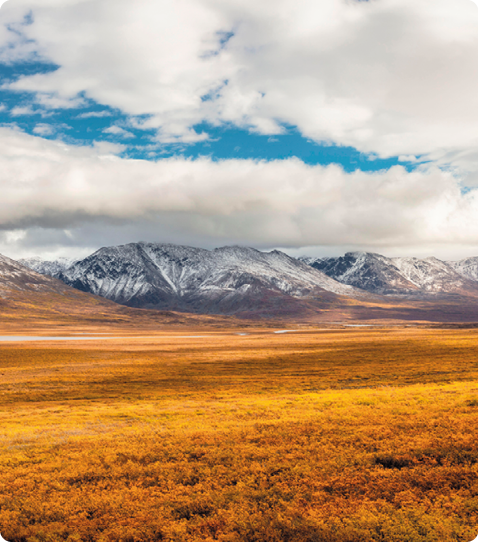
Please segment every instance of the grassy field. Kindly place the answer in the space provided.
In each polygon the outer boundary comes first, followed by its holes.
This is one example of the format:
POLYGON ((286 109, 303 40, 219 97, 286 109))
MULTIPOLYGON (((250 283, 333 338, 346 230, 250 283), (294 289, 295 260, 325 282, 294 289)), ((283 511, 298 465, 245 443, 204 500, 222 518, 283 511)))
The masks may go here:
POLYGON ((428 542, 471 541, 478 532, 478 329, 395 328, 309 329, 289 334, 273 334, 271 330, 247 329, 248 336, 239 336, 237 330, 204 332, 125 333, 123 338, 85 342, 0 343, 0 533, 10 542, 115 541, 332 542, 428 542))

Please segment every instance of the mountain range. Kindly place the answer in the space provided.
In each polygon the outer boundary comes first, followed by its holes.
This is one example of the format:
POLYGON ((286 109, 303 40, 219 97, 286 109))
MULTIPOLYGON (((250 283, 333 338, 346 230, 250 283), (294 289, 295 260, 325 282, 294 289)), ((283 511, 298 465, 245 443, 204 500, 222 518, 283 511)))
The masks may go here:
POLYGON ((446 262, 433 257, 423 259, 413 258, 388 258, 378 254, 362 252, 350 252, 340 257, 312 258, 301 258, 301 260, 339 282, 377 294, 384 295, 407 295, 413 297, 421 297, 436 294, 457 294, 467 296, 478 296, 478 258, 470 258, 456 262, 446 262))
POLYGON ((478 321, 478 258, 470 258, 456 262, 447 262, 432 258, 388 258, 374 253, 352 252, 340 257, 294 259, 281 251, 263 252, 250 248, 233 246, 211 250, 168 244, 140 243, 104 248, 79 261, 67 260, 46 261, 39 258, 21 260, 20 264, 38 272, 58 279, 77 290, 99 296, 129 307, 207 314, 234 315, 244 317, 303 317, 309 319, 338 318, 342 315, 348 318, 386 318, 478 321))
POLYGON ((34 259, 20 262, 41 272, 50 274, 76 289, 98 295, 130 307, 174 310, 212 314, 238 314, 261 317, 289 313, 300 313, 305 311, 304 302, 316 299, 326 306, 340 297, 361 297, 365 294, 351 286, 342 284, 310 266, 279 251, 265 253, 247 247, 227 247, 211 250, 167 244, 133 243, 127 245, 103 248, 86 258, 65 267, 65 262, 45 262, 34 259))

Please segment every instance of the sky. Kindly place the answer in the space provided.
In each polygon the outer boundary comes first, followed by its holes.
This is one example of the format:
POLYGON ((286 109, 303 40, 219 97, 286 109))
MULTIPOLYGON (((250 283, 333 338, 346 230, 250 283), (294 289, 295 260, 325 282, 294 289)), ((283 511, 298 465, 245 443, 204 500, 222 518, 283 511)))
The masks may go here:
POLYGON ((338 255, 351 250, 366 250, 393 256, 436 256, 446 260, 478 255, 478 6, 470 0, 188 0, 0 0, 0 253, 12 257, 82 257, 103 246, 140 241, 167 242, 210 248, 233 244, 252 246, 262 250, 280 248, 293 255, 338 255))

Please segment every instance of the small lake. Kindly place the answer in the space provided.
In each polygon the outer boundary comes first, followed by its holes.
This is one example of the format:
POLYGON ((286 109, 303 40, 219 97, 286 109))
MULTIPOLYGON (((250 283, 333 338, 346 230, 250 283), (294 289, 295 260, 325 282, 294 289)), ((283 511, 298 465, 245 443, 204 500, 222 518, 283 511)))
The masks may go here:
MULTIPOLYGON (((203 339, 220 338, 220 335, 180 335, 143 337, 137 336, 126 337, 116 336, 105 336, 99 334, 95 336, 84 336, 80 335, 70 336, 22 336, 18 335, 6 336, 0 336, 0 342, 22 342, 45 341, 90 341, 94 340, 98 341, 102 340, 125 339, 146 339, 150 338, 157 339, 203 339)), ((298 330, 280 330, 272 332, 274 334, 294 333, 298 330)), ((244 336, 248 336, 250 333, 238 333, 235 335, 244 336)))
POLYGON ((7 342, 15 342, 38 341, 76 341, 99 340, 105 340, 109 339, 122 338, 120 337, 98 337, 100 336, 93 337, 73 336, 75 337, 43 336, 0 336, 0 341, 7 342))
POLYGON ((210 338, 213 336, 199 336, 189 335, 187 336, 172 336, 142 337, 134 336, 130 337, 112 336, 34 336, 0 336, 0 342, 21 342, 44 341, 89 341, 94 340, 98 341, 102 340, 123 339, 146 339, 150 338, 171 339, 181 338, 184 339, 197 339, 210 338))

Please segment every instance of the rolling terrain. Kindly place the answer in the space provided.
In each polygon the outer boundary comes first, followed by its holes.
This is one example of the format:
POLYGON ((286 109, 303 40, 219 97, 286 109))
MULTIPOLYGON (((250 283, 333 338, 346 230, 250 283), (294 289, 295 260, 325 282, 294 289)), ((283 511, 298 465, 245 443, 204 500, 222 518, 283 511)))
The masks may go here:
MULTIPOLYGON (((477 348, 478 331, 475 326, 382 325, 385 321, 414 320, 444 322, 476 321, 476 298, 448 292, 419 297, 377 295, 345 285, 348 296, 324 289, 345 287, 305 264, 273 253, 250 260, 245 250, 227 254, 229 274, 211 264, 194 273, 185 258, 182 272, 177 252, 167 268, 165 253, 153 253, 137 261, 103 253, 99 270, 90 259, 87 275, 93 281, 107 271, 102 287, 121 284, 123 275, 136 279, 113 291, 135 291, 132 285, 169 284, 168 291, 212 278, 213 303, 232 287, 256 284, 261 295, 242 316, 257 315, 261 303, 278 318, 276 322, 132 308, 71 287, 58 279, 41 275, 7 258, 0 258, 0 335, 19 335, 32 328, 41 334, 109 333, 88 341, 0 342, 0 533, 11 542, 77 542, 81 541, 142 542, 263 542, 384 542, 468 542, 475 536, 478 514, 476 505, 477 348), (164 282, 155 282, 158 268, 148 262, 161 262, 164 282)), ((415 261, 399 272, 419 289, 415 261)))

